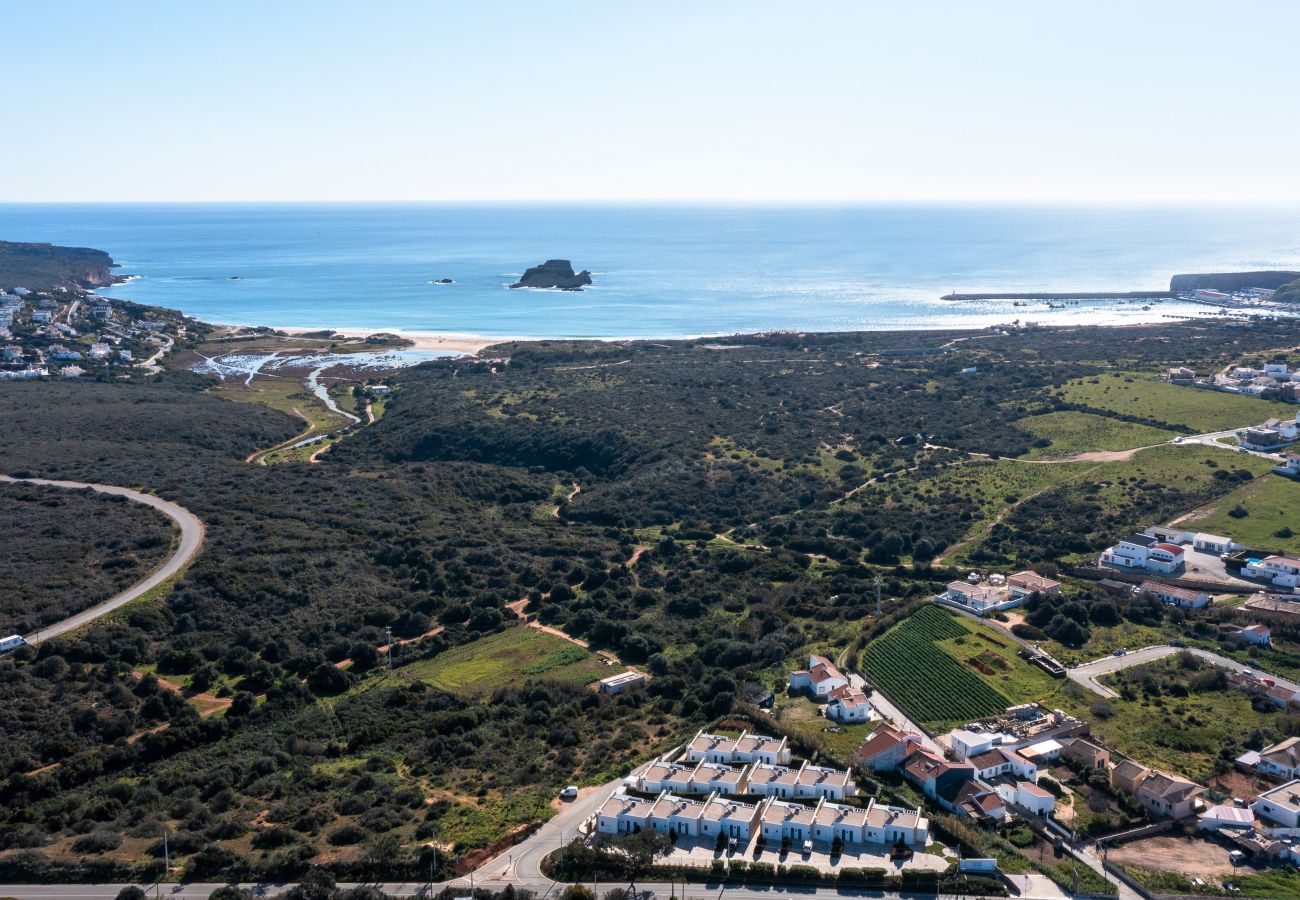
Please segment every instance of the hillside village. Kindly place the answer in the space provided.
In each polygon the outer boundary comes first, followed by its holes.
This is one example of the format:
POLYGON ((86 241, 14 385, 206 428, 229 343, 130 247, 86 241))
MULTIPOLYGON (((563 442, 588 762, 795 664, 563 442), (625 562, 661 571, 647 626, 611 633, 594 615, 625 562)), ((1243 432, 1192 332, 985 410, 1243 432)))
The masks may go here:
POLYGON ((59 288, 46 292, 34 292, 20 286, 0 293, 0 380, 25 380, 46 378, 129 377, 134 370, 159 371, 158 361, 187 336, 187 326, 177 314, 115 301, 75 288, 59 288))

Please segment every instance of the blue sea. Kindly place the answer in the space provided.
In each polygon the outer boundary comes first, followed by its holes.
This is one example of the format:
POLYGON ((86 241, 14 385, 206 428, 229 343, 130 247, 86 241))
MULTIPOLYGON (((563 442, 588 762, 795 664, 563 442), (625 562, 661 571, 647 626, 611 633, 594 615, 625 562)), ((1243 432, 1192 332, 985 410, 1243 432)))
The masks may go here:
POLYGON ((780 330, 854 330, 978 327, 1021 319, 1049 323, 1123 324, 1210 313, 1205 307, 1166 301, 1144 311, 1141 303, 1085 302, 1054 310, 1039 302, 1016 308, 1008 302, 959 303, 939 299, 947 292, 1162 289, 1172 273, 1300 267, 1300 211, 1269 208, 1164 209, 1018 206, 590 206, 234 204, 230 205, 0 205, 0 239, 92 246, 109 252, 133 280, 101 293, 175 309, 211 322, 532 337, 672 337, 780 330), (580 293, 506 289, 524 269, 549 258, 563 258, 592 271, 595 285, 580 293))

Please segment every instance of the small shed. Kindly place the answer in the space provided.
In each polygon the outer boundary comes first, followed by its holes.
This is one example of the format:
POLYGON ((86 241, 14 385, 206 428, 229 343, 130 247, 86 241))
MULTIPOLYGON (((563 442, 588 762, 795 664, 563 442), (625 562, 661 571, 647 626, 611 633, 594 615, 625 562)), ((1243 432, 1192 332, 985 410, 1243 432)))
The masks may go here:
POLYGON ((644 683, 646 677, 641 672, 628 671, 623 673, 599 680, 599 692, 613 695, 644 683))

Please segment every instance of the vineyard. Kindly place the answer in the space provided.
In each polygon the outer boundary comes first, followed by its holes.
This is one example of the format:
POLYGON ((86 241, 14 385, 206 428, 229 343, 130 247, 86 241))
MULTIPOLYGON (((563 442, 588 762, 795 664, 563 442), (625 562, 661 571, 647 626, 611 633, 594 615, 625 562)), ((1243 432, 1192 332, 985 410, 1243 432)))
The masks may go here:
POLYGON ((926 606, 870 644, 863 653, 862 664, 868 676, 911 716, 921 722, 969 721, 1002 712, 1011 703, 1008 699, 934 644, 939 641, 961 636, 968 633, 952 616, 935 606, 926 606))

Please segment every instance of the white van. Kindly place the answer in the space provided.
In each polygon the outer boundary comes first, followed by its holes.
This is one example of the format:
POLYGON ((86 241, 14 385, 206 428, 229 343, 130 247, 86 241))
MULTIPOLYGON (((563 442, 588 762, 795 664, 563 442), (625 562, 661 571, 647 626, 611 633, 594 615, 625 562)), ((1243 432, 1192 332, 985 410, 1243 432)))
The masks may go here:
POLYGON ((577 786, 570 785, 564 788, 560 793, 560 799, 567 801, 575 800, 578 796, 579 790, 577 786))
POLYGON ((10 651, 22 646, 26 643, 23 637, 15 634, 0 639, 0 653, 10 651))

